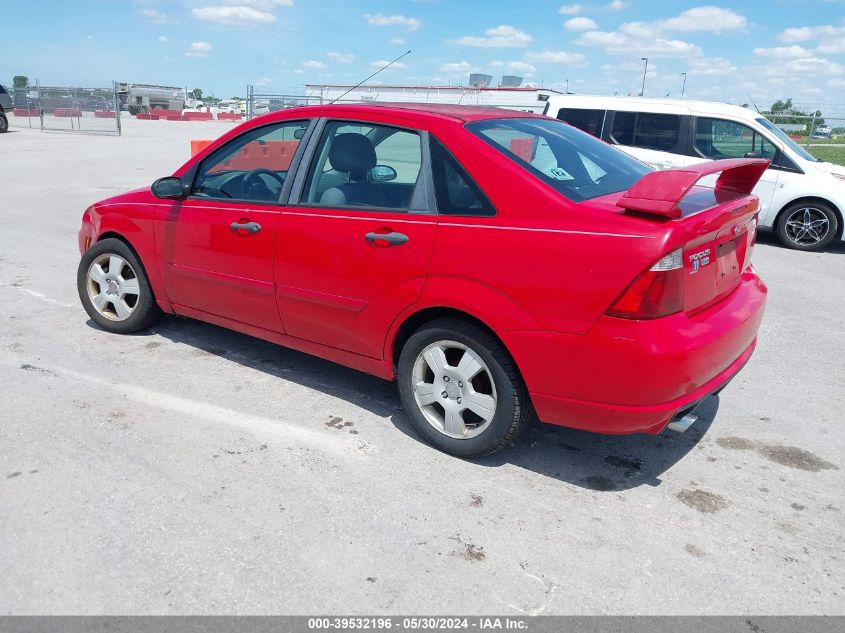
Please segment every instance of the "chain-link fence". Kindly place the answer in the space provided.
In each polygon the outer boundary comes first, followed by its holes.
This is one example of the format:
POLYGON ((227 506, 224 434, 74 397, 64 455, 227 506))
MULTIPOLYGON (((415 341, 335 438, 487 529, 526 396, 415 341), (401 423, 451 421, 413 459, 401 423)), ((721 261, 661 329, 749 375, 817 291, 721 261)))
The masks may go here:
POLYGON ((120 134, 120 110, 114 82, 110 86, 92 87, 70 86, 42 86, 37 80, 35 85, 14 88, 11 92, 13 103, 13 109, 8 118, 11 126, 39 129, 43 131, 56 131, 116 135, 120 134))
POLYGON ((835 117, 826 116, 818 110, 813 114, 797 114, 785 112, 769 113, 764 113, 765 117, 784 133, 816 158, 840 165, 845 165, 845 117, 841 114, 835 117))
POLYGON ((379 90, 366 90, 366 94, 362 92, 351 91, 345 96, 346 86, 322 87, 307 94, 280 94, 256 92, 253 86, 247 86, 246 115, 248 119, 270 112, 292 107, 307 105, 319 105, 332 103, 351 104, 382 102, 428 103, 464 105, 482 105, 542 114, 545 106, 545 101, 538 100, 533 92, 515 93, 520 99, 509 102, 489 99, 489 93, 471 88, 459 89, 438 87, 406 89, 392 86, 379 90))

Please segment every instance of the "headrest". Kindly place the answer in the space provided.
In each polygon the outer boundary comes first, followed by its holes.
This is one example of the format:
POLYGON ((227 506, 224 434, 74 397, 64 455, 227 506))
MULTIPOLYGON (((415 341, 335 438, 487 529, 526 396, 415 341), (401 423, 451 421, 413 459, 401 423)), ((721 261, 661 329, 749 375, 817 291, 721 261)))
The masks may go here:
POLYGON ((364 180, 367 171, 373 168, 377 161, 375 149, 371 141, 364 135, 357 133, 344 133, 338 135, 333 139, 329 154, 329 160, 333 169, 340 172, 348 172, 353 179, 364 180))

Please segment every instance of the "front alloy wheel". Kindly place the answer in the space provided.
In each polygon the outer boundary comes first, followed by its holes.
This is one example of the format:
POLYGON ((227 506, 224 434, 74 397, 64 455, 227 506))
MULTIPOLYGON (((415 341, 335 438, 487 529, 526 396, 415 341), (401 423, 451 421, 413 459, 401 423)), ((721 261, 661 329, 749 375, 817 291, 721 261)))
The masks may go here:
POLYGON ((127 244, 115 238, 107 238, 91 246, 83 255, 77 271, 77 289, 84 308, 92 320, 105 330, 116 333, 131 333, 147 328, 155 322, 161 314, 141 263, 137 256, 127 244))

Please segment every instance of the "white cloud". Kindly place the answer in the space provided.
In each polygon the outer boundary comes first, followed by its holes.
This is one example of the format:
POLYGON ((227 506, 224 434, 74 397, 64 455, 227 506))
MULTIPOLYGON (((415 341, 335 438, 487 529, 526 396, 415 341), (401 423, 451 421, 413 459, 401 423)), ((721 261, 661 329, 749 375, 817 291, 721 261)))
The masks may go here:
POLYGON ((395 37, 391 39, 390 39, 388 43, 392 45, 403 45, 405 44, 405 40, 403 38, 399 37, 395 37))
POLYGON ((690 60, 688 74, 698 76, 721 76, 733 74, 739 69, 730 61, 726 59, 718 57, 710 58, 702 57, 696 58, 690 60))
POLYGON ((836 27, 829 25, 808 26, 788 28, 781 33, 778 37, 779 40, 786 43, 795 43, 824 38, 833 38, 845 36, 845 27, 836 27))
POLYGON ((510 25, 499 25, 499 26, 487 29, 484 37, 474 36, 465 36, 455 40, 451 40, 450 43, 466 46, 475 47, 503 48, 510 47, 526 47, 533 39, 530 35, 510 25))
POLYGON ((356 59, 354 54, 334 52, 327 52, 326 55, 329 58, 339 63, 348 64, 352 63, 356 59))
POLYGON ((157 38, 157 41, 165 43, 169 42, 169 38, 163 35, 162 35, 157 38))
POLYGON ((418 19, 401 15, 365 14, 364 16, 368 24, 376 26, 404 26, 407 30, 412 31, 418 30, 422 26, 422 22, 418 19))
POLYGON ((811 56, 811 52, 803 47, 796 45, 788 46, 766 48, 755 48, 752 53, 757 56, 778 59, 784 59, 805 58, 811 56))
POLYGON ((627 8, 627 3, 620 0, 613 0, 612 2, 605 6, 606 9, 614 11, 618 11, 627 8))
POLYGON ((549 51, 548 50, 540 53, 532 52, 525 53, 525 60, 532 62, 552 63, 559 64, 578 65, 583 63, 586 59, 584 55, 567 51, 549 51))
POLYGON ((662 31, 704 32, 743 31, 747 29, 748 23, 745 17, 731 10, 713 6, 704 6, 688 9, 675 17, 655 22, 657 28, 662 31))
POLYGON ((600 46, 609 54, 622 55, 640 55, 660 57, 693 57, 702 55, 702 50, 698 46, 684 41, 673 39, 636 37, 620 31, 612 32, 591 31, 583 34, 575 43, 585 46, 600 46))
POLYGON ((465 61, 461 61, 461 62, 441 64, 438 68, 439 71, 445 73, 470 73, 479 71, 478 67, 471 64, 465 61))
POLYGON ((559 13, 565 15, 577 15, 583 11, 583 6, 580 4, 570 4, 568 5, 564 5, 559 8, 559 13))
POLYGON ((272 82, 272 79, 267 77, 263 77, 253 81, 253 85, 256 86, 261 87, 265 87, 272 82))
POLYGON ((308 60, 301 63, 302 68, 315 69, 326 69, 326 64, 320 61, 314 60, 308 60))
MULTIPOLYGON (((369 63, 370 69, 377 70, 386 66, 390 64, 390 60, 377 60, 369 63)), ((395 62, 390 66, 389 70, 398 69, 402 69, 407 67, 404 63, 400 62, 395 62)))
POLYGON ((167 15, 147 6, 139 11, 142 16, 147 20, 154 23, 164 23, 168 21, 167 15))
POLYGON ((195 8, 192 9, 192 14, 197 19, 226 25, 241 26, 249 26, 276 23, 276 17, 271 13, 265 11, 261 11, 248 6, 232 6, 225 5, 221 6, 214 6, 195 8))
POLYGON ((514 61, 507 64, 507 68, 508 72, 513 73, 518 73, 524 75, 530 75, 536 72, 536 68, 531 64, 524 62, 514 61))
POLYGON ((834 38, 830 41, 820 42, 817 48, 817 52, 824 54, 845 54, 845 33, 840 37, 834 38))
POLYGON ((202 58, 207 57, 212 50, 212 46, 210 43, 203 41, 192 42, 189 48, 185 53, 186 57, 202 58))
POLYGON ((294 0, 237 0, 238 4, 250 6, 264 10, 269 10, 278 6, 290 7, 294 5, 294 0))
POLYGON ((582 17, 575 17, 568 20, 564 23, 564 27, 568 30, 573 31, 581 31, 596 30, 598 27, 597 23, 593 20, 589 18, 581 16, 582 17))

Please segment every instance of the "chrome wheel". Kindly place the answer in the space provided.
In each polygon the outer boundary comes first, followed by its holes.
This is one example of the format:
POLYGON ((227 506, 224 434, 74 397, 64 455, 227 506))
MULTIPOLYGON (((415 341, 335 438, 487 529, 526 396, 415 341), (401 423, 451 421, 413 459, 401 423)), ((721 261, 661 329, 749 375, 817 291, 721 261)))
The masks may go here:
POLYGON ((831 227, 828 218, 824 212, 814 207, 801 207, 792 212, 787 218, 785 224, 785 233, 789 240, 800 246, 812 246, 825 240, 831 227))
POLYGON ((477 353, 465 345, 454 341, 442 340, 429 345, 422 350, 415 360, 411 376, 413 394, 416 404, 427 422, 440 433, 454 439, 466 439, 478 436, 485 431, 494 418, 497 407, 497 395, 492 375, 487 365, 477 353))
POLYGON ((100 315, 112 321, 123 321, 129 318, 135 310, 138 304, 140 293, 140 285, 136 273, 130 264, 122 257, 113 253, 104 253, 95 259, 88 268, 86 285, 89 299, 92 305, 100 315))

